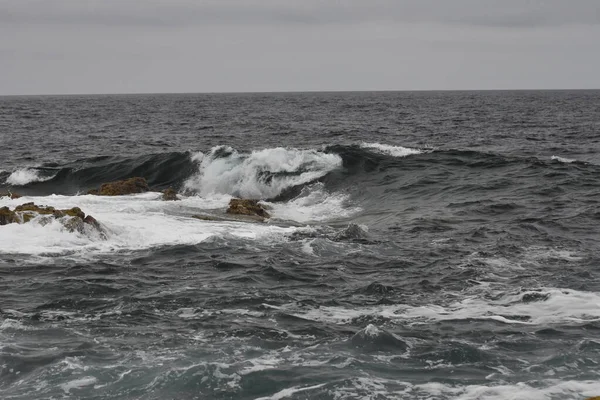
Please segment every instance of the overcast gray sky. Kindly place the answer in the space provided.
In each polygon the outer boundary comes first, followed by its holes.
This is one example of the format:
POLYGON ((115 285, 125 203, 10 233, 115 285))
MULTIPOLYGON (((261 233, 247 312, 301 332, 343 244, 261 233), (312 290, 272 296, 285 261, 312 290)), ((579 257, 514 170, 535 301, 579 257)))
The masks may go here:
POLYGON ((600 88, 600 0, 243 0, 0 0, 0 94, 277 91, 338 90, 409 90, 559 88, 600 88))

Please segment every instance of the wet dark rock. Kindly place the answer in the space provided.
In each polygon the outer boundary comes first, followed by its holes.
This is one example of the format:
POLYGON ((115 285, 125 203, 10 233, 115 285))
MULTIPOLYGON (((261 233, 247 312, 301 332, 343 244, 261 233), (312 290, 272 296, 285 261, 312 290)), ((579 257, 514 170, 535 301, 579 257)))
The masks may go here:
POLYGON ((134 177, 124 180, 106 183, 102 184, 100 188, 88 191, 88 194, 106 196, 115 196, 133 194, 148 192, 150 189, 145 178, 139 177, 134 177))
POLYGON ((9 191, 8 192, 0 193, 0 198, 7 197, 11 199, 18 199, 22 197, 22 196, 17 193, 9 191))
POLYGON ((265 209, 262 205, 260 205, 258 200, 244 199, 237 199, 235 198, 230 200, 229 206, 226 212, 229 214, 243 215, 252 216, 256 216, 262 218, 270 218, 270 215, 265 209))
POLYGON ((58 219, 69 232, 77 232, 84 233, 86 224, 91 226, 105 237, 105 233, 99 222, 91 216, 86 216, 84 212, 78 207, 74 207, 69 209, 59 209, 49 206, 39 206, 32 202, 28 202, 18 206, 13 211, 6 207, 0 208, 0 225, 6 225, 12 223, 27 223, 39 216, 43 216, 39 221, 42 226, 46 225, 54 219, 58 219))
POLYGON ((83 222, 94 226, 99 226, 99 224, 97 220, 93 217, 91 215, 87 215, 83 220, 83 222))
POLYGON ((168 188, 162 192, 162 200, 167 201, 175 201, 180 200, 177 196, 177 191, 171 188, 168 188))
POLYGON ((84 220, 79 217, 70 217, 70 218, 62 222, 63 226, 65 227, 67 231, 72 232, 70 233, 77 232, 83 234, 85 233, 85 225, 84 220))
POLYGON ((16 214, 7 207, 6 206, 1 208, 0 209, 0 225, 6 225, 18 221, 16 214))

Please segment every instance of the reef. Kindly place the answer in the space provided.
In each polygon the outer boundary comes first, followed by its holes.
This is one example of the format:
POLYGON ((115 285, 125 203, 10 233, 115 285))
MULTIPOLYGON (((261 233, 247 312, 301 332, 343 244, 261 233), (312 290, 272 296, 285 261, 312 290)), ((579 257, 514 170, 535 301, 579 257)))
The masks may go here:
POLYGON ((168 188, 162 192, 162 200, 167 201, 174 201, 181 200, 176 196, 178 195, 177 191, 171 188, 168 188))
POLYGON ((53 220, 57 220, 70 232, 75 232, 84 233, 86 225, 91 227, 100 233, 105 236, 104 230, 98 221, 90 215, 86 215, 79 207, 75 207, 68 209, 59 209, 49 206, 39 206, 31 202, 17 206, 13 211, 7 206, 0 208, 0 225, 7 225, 13 223, 25 224, 37 217, 42 216, 39 220, 40 225, 45 225, 53 220))
POLYGON ((9 191, 2 193, 0 193, 0 198, 7 197, 11 199, 18 199, 22 196, 17 193, 9 191))
POLYGON ((134 177, 125 180, 103 183, 99 189, 93 189, 88 191, 87 194, 105 196, 116 196, 148 192, 150 189, 146 180, 141 177, 134 177))
POLYGON ((270 214, 266 210, 259 202, 258 200, 244 199, 240 199, 234 198, 230 200, 228 208, 226 212, 229 214, 252 216, 260 217, 262 219, 266 219, 270 218, 270 214))

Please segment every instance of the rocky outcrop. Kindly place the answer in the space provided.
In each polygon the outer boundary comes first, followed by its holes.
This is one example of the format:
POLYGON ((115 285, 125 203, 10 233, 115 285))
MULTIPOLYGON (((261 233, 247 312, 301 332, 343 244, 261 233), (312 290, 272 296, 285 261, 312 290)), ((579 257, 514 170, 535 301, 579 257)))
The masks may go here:
POLYGON ((106 196, 115 196, 133 194, 148 192, 150 189, 146 180, 141 177, 134 177, 125 180, 105 183, 98 189, 91 190, 86 194, 106 196))
POLYGON ((36 205, 32 202, 26 203, 16 207, 13 212, 22 217, 23 222, 28 222, 29 220, 37 215, 51 215, 57 218, 61 218, 67 216, 74 217, 78 217, 83 220, 85 217, 85 213, 78 207, 74 207, 70 209, 59 210, 52 207, 40 206, 36 205))
POLYGON ((259 218, 264 219, 270 218, 270 215, 265 209, 259 202, 258 200, 244 199, 238 199, 234 198, 229 201, 229 206, 226 212, 229 214, 261 217, 259 218))
POLYGON ((17 193, 8 191, 9 192, 0 193, 0 198, 7 197, 11 199, 17 199, 21 197, 22 196, 17 193))
POLYGON ((7 206, 0 208, 0 225, 6 225, 14 222, 18 222, 17 218, 14 212, 9 209, 7 206))
POLYGON ((177 196, 177 191, 171 188, 168 188, 162 192, 162 200, 167 201, 175 201, 180 200, 177 196))
POLYGON ((54 219, 59 220, 68 231, 84 233, 86 225, 91 226, 104 237, 105 233, 103 229, 96 219, 89 215, 87 216, 79 207, 75 207, 68 209, 58 209, 48 206, 39 206, 31 202, 17 206, 13 211, 6 207, 0 208, 0 225, 5 225, 13 223, 27 223, 39 216, 45 216, 39 221, 41 225, 46 225, 54 219))

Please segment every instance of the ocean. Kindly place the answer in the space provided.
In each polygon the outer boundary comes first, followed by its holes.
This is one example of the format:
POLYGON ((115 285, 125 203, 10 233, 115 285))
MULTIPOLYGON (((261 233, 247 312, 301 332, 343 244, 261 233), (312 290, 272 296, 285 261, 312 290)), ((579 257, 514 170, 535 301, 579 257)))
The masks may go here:
POLYGON ((70 232, 57 219, 0 226, 0 399, 488 399, 564 400, 600 396, 600 91, 467 91, 463 92, 394 92, 108 95, 0 97, 0 192, 18 192, 22 198, 1 197, 0 206, 14 207, 29 202, 63 209, 77 206, 97 219, 106 235, 89 230, 70 232), (228 218, 225 211, 232 196, 262 200, 272 217, 263 223, 228 218), (85 194, 101 184, 131 177, 144 177, 152 189, 147 193, 110 197, 85 194), (161 201, 161 191, 170 187, 179 191, 180 201, 161 201), (199 221, 193 215, 213 217, 199 221))

